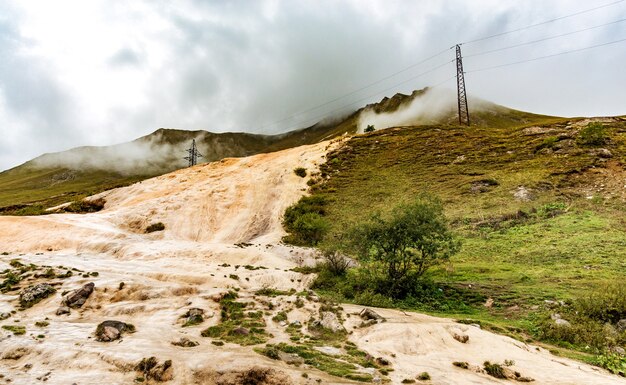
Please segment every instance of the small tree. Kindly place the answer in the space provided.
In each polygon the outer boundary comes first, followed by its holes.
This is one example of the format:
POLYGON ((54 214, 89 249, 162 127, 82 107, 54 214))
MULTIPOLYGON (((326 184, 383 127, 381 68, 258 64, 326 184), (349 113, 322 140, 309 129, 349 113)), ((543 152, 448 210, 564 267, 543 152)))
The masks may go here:
POLYGON ((451 233, 448 228, 441 203, 437 200, 427 196, 421 196, 412 203, 397 206, 388 217, 383 217, 379 214, 372 217, 370 221, 354 229, 351 237, 361 260, 373 262, 372 267, 377 267, 383 277, 384 288, 378 289, 395 298, 399 298, 405 295, 410 288, 415 287, 418 279, 431 267, 446 261, 460 249, 460 244, 451 233))
POLYGON ((364 130, 365 133, 367 133, 375 131, 375 129, 374 125, 368 125, 364 130))

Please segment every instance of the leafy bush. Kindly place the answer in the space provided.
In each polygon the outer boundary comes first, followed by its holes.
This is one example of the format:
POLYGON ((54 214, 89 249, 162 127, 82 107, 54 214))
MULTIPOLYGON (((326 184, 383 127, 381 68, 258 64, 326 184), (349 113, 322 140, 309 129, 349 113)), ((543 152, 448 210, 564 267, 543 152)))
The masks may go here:
POLYGON ((626 283, 612 283, 604 285, 597 290, 591 291, 580 297, 573 304, 575 311, 579 314, 584 317, 603 322, 616 323, 621 319, 626 319, 626 283))
POLYGON ((607 137, 604 126, 599 123, 595 122, 589 124, 584 128, 580 130, 577 141, 580 145, 593 147, 596 146, 600 146, 606 143, 607 137))
POLYGON ((298 167, 294 169, 294 173, 298 176, 304 178, 307 174, 307 172, 305 168, 301 167, 298 167))
POLYGON ((162 231, 165 229, 165 225, 161 222, 156 222, 158 223, 154 223, 148 226, 145 231, 146 233, 150 233, 158 231, 162 231))
POLYGON ((614 353, 605 353, 597 356, 594 363, 599 366, 604 368, 615 374, 626 377, 626 356, 621 355, 614 353))
POLYGON ((379 274, 385 278, 381 283, 385 288, 378 287, 377 292, 386 294, 394 298, 403 298, 420 277, 431 267, 446 261, 460 249, 460 244, 450 232, 439 201, 423 194, 410 204, 396 206, 388 218, 384 218, 377 214, 372 217, 370 221, 355 228, 350 235, 351 242, 361 261, 368 262, 370 270, 377 269, 379 274))
POLYGON ((330 226, 327 220, 323 217, 324 213, 325 199, 319 196, 302 197, 297 203, 287 208, 284 215, 283 224, 285 229, 291 234, 285 238, 286 242, 298 245, 314 246, 318 244, 327 232, 330 226))

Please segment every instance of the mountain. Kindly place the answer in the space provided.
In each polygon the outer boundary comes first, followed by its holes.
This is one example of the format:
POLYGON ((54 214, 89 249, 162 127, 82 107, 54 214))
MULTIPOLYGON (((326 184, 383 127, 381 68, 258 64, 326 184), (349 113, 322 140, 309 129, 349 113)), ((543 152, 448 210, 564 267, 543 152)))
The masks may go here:
MULTIPOLYGON (((192 139, 196 140, 199 151, 203 154, 202 163, 230 157, 240 157, 269 152, 315 143, 345 134, 361 133, 366 125, 372 124, 378 129, 394 126, 429 124, 457 125, 454 95, 441 90, 424 88, 407 95, 399 93, 390 98, 385 97, 380 102, 367 105, 346 116, 323 120, 309 127, 276 135, 262 135, 246 133, 217 133, 161 128, 150 134, 130 142, 109 146, 94 146, 80 147, 57 153, 45 154, 0 174, 0 214, 19 215, 44 213, 47 208, 116 187, 127 185, 154 176, 163 174, 187 166, 184 157, 192 139)), ((551 117, 518 111, 476 99, 470 99, 473 125, 498 127, 527 125, 543 121, 551 117)))

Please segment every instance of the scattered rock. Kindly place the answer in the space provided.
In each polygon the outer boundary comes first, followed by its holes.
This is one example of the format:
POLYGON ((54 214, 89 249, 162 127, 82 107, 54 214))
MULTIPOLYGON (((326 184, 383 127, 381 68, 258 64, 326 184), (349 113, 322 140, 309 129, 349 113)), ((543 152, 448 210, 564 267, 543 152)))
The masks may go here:
POLYGON ((84 285, 84 286, 69 293, 63 298, 62 302, 62 306, 66 306, 70 308, 80 308, 94 291, 95 285, 93 282, 91 282, 84 285))
POLYGON ((614 353, 622 356, 626 356, 626 349, 623 348, 619 346, 613 346, 610 350, 614 353))
POLYGON ((341 331, 345 332, 345 329, 335 313, 331 312, 321 312, 321 319, 319 323, 321 327, 328 329, 334 332, 341 332, 341 331))
POLYGON ((626 331, 626 319, 621 319, 617 322, 616 326, 616 330, 620 333, 624 333, 622 332, 626 331))
POLYGON ((167 360, 159 365, 156 357, 151 357, 147 358, 144 358, 136 365, 135 370, 142 373, 146 379, 153 380, 158 382, 162 382, 169 381, 173 379, 173 369, 171 360, 167 360))
POLYGON ((191 326, 199 324, 203 322, 204 322, 204 310, 200 308, 191 308, 182 316, 185 320, 183 326, 191 326))
POLYGON ((516 200, 523 201, 529 201, 533 199, 534 197, 530 190, 523 186, 519 186, 513 194, 513 195, 516 200))
POLYGON ((25 289, 21 292, 19 297, 20 305, 25 308, 29 308, 57 291, 50 285, 46 283, 41 283, 29 287, 25 289))
POLYGON ((175 346, 186 347, 194 347, 199 345, 199 343, 195 341, 193 341, 185 337, 183 337, 178 341, 174 341, 170 343, 175 346))
POLYGON ((2 312, 4 313, 0 313, 0 320, 4 320, 10 318, 11 314, 7 312, 2 312))
POLYGON ((293 365, 300 365, 304 363, 304 359, 294 353, 287 353, 280 351, 278 353, 278 358, 288 364, 293 365))
POLYGON ((551 315, 551 319, 554 320, 562 319, 561 315, 558 313, 552 313, 551 315))
POLYGON ((570 327, 571 325, 572 324, 568 321, 563 319, 556 319, 555 322, 556 325, 560 327, 570 327))
POLYGON ((465 334, 454 333, 453 338, 458 341, 462 343, 467 343, 469 339, 469 336, 465 334))
POLYGON ((233 329, 231 333, 237 335, 247 335, 250 333, 249 330, 243 327, 240 327, 233 329))
POLYGON ((127 332, 134 332, 135 328, 133 325, 124 323, 125 322, 110 320, 108 320, 103 322, 98 325, 95 333, 97 341, 104 342, 108 342, 119 339, 122 333, 127 332))
POLYGON ((70 314, 71 312, 70 308, 66 306, 62 306, 57 309, 56 314, 58 316, 66 314, 70 314))
POLYGON ((605 148, 598 148, 600 149, 595 149, 591 152, 591 156, 592 155, 602 158, 608 159, 613 157, 613 155, 611 151, 605 148))
POLYGON ((382 357, 378 357, 377 359, 376 357, 376 363, 381 366, 386 366, 390 365, 390 361, 382 357))
POLYGON ((550 127, 530 126, 532 127, 527 127, 523 129, 523 134, 526 135, 535 135, 544 134, 556 131, 557 130, 551 127, 550 127))
POLYGON ((491 308, 493 306, 494 302, 493 298, 488 298, 483 305, 484 307, 491 308))
POLYGON ((463 163, 466 159, 465 155, 460 155, 455 158, 455 159, 452 163, 452 164, 456 164, 463 163))
POLYGON ((338 348, 330 346, 317 346, 313 348, 325 354, 333 356, 339 356, 343 354, 342 350, 338 348))
POLYGON ((362 319, 367 320, 376 320, 377 322, 381 322, 385 319, 384 318, 374 311, 368 308, 365 308, 360 311, 359 315, 362 319))

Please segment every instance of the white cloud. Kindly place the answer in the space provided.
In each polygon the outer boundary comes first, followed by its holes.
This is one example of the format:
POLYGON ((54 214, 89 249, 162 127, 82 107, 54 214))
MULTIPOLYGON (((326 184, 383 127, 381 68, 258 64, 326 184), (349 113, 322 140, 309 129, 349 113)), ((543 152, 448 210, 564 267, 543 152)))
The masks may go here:
MULTIPOLYGON (((602 1, 476 1, 298 1, 132 1, 39 1, 23 2, 15 0, 0 4, 0 92, 3 102, 0 108, 0 169, 8 168, 43 153, 81 145, 103 145, 130 140, 161 127, 271 133, 285 131, 315 122, 318 118, 347 104, 357 107, 397 92, 407 93, 453 76, 451 66, 382 92, 392 86, 452 57, 452 52, 349 97, 302 114, 295 115, 386 76, 452 44, 549 19, 607 3, 602 1), (15 143, 30 143, 26 148, 15 147, 15 143)), ((625 114, 626 99, 622 89, 626 76, 621 66, 626 60, 626 50, 622 44, 496 70, 466 74, 470 94, 519 109, 555 115, 590 115, 625 114)), ((534 45, 465 59, 466 71, 626 37, 622 23, 534 45)), ((626 17, 626 5, 620 4, 495 39, 463 46, 465 55, 582 28, 626 17)))

